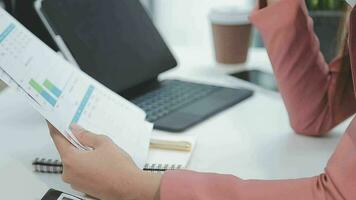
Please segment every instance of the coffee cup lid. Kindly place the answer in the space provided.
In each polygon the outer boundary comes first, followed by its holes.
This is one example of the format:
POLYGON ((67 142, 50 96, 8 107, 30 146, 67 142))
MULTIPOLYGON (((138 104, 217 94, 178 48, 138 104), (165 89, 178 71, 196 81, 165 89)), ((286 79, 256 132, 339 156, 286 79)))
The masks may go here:
POLYGON ((231 7, 222 7, 214 8, 210 11, 209 16, 210 19, 212 23, 216 24, 225 25, 235 25, 250 24, 249 17, 251 11, 247 9, 240 9, 235 7, 229 6, 231 7))

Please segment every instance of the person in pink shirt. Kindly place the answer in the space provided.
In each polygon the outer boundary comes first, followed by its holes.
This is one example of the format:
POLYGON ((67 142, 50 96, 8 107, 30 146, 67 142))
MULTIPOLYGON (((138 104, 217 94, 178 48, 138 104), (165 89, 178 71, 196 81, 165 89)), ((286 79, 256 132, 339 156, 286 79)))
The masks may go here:
MULTIPOLYGON (((227 200, 231 199, 242 200, 356 200, 356 117, 351 123, 327 165, 324 173, 317 176, 291 180, 245 180, 229 175, 214 174, 189 171, 167 171, 163 176, 144 172, 138 169, 127 154, 114 144, 109 138, 91 133, 75 125, 72 128, 77 138, 85 145, 93 148, 93 151, 84 152, 76 149, 60 135, 56 129, 49 125, 51 135, 61 156, 64 166, 63 180, 68 183, 75 189, 104 200, 126 199, 163 200, 201 200, 218 199, 227 200)), ((348 45, 343 54, 339 56, 328 66, 319 50, 319 43, 313 31, 312 20, 308 15, 304 0, 261 0, 258 8, 251 14, 251 21, 261 32, 272 63, 282 96, 289 114, 291 125, 297 133, 310 136, 321 136, 343 121, 356 113, 356 7, 352 10, 350 15, 348 45)), ((356 0, 347 0, 351 6, 355 5, 356 0)))

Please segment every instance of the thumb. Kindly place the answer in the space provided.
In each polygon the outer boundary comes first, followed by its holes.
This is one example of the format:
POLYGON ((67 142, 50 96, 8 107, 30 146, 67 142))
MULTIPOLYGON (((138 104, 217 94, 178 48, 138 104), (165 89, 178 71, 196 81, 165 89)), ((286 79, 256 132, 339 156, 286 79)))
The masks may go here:
POLYGON ((100 145, 101 141, 101 137, 98 135, 90 132, 78 125, 72 125, 71 128, 72 132, 81 144, 87 147, 96 148, 100 145))

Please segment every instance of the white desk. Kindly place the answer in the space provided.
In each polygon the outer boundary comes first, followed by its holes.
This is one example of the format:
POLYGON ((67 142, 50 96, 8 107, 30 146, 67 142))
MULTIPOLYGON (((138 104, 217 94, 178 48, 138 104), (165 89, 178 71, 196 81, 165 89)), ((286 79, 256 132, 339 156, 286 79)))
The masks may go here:
MULTIPOLYGON (((287 114, 280 96, 259 90, 250 99, 228 110, 217 115, 187 131, 185 135, 198 135, 197 148, 196 148, 188 168, 193 170, 233 174, 243 178, 273 179, 280 178, 292 178, 316 175, 322 171, 328 159, 335 148, 341 135, 347 127, 347 122, 336 128, 330 136, 323 138, 312 138, 295 135, 289 125, 287 114)), ((27 166, 28 170, 32 170, 31 163, 36 156, 45 156, 47 151, 55 151, 48 132, 44 119, 35 111, 20 97, 9 90, 0 93, 0 133, 2 138, 0 142, 0 153, 9 155, 19 160, 27 166)), ((262 49, 252 50, 246 66, 217 66, 214 62, 212 53, 197 47, 184 48, 176 47, 174 49, 180 63, 180 67, 162 75, 162 78, 177 78, 205 82, 232 87, 250 86, 236 79, 227 76, 226 73, 247 67, 255 67, 270 71, 271 69, 266 52, 262 49)), ((50 187, 70 192, 70 187, 62 182, 59 175, 35 174, 50 187)))

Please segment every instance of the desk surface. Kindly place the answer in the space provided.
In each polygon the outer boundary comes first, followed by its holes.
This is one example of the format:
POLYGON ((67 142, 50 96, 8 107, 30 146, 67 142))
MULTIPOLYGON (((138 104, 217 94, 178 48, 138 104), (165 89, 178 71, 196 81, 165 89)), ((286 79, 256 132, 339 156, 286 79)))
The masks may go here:
MULTIPOLYGON (((175 78, 195 81, 231 87, 248 87, 256 90, 255 95, 248 100, 227 110, 192 128, 182 134, 189 135, 196 135, 198 139, 196 148, 188 168, 194 170, 205 172, 212 172, 233 174, 246 179, 269 179, 292 178, 318 175, 322 171, 348 124, 347 121, 335 129, 329 136, 322 138, 312 138, 296 135, 289 126, 288 117, 281 98, 278 94, 267 92, 226 75, 227 73, 247 68, 258 68, 268 71, 272 71, 265 49, 251 49, 247 64, 226 66, 214 64, 212 53, 197 47, 175 47, 174 51, 180 63, 179 67, 164 74, 159 78, 175 78)), ((0 132, 2 136, 0 143, 0 153, 9 155, 23 163, 31 171, 31 161, 38 156, 46 156, 46 152, 56 152, 50 138, 44 119, 35 111, 20 97, 11 90, 6 90, 0 94, 0 132)), ((59 175, 37 174, 35 175, 50 187, 71 192, 70 187, 62 182, 59 175)), ((154 134, 171 134, 156 131, 154 134)), ((5 163, 0 162, 0 166, 5 163)))

